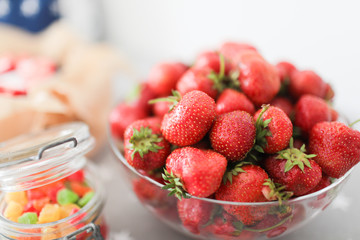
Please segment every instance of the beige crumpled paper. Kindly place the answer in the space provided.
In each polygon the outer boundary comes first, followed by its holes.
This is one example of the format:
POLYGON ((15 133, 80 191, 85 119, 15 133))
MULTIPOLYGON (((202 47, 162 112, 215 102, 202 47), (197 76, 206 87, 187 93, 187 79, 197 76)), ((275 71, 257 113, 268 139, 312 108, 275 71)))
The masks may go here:
POLYGON ((106 127, 108 114, 112 103, 111 90, 111 81, 115 73, 125 66, 124 62, 119 59, 112 49, 105 45, 84 43, 73 34, 64 23, 56 23, 43 33, 39 35, 31 35, 8 27, 0 26, 0 55, 8 53, 44 56, 53 60, 60 66, 60 70, 51 79, 29 89, 27 97, 11 97, 0 94, 0 142, 15 136, 65 122, 72 121, 85 121, 90 127, 91 132, 97 140, 97 149, 103 143, 106 135, 106 127))

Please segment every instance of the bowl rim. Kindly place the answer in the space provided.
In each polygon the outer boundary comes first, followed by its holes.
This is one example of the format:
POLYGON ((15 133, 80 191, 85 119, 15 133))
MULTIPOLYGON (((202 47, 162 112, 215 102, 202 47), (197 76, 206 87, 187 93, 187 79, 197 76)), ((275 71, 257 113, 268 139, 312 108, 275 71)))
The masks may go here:
MULTIPOLYGON (((110 124, 108 121, 106 130, 107 132, 107 136, 108 140, 111 150, 116 157, 133 173, 157 186, 161 189, 165 185, 158 182, 147 176, 143 175, 138 171, 130 165, 128 163, 123 155, 119 150, 117 146, 116 141, 112 135, 111 130, 110 124)), ((283 200, 281 204, 287 205, 296 203, 308 200, 319 196, 334 189, 334 188, 338 186, 345 181, 349 177, 355 166, 353 166, 350 170, 346 172, 343 176, 337 179, 332 183, 328 186, 318 191, 305 195, 297 197, 293 199, 287 200, 283 200)), ((190 198, 194 198, 200 200, 212 203, 224 205, 245 206, 258 206, 279 205, 279 201, 259 202, 236 202, 220 200, 199 197, 193 196, 187 193, 186 193, 190 198)))

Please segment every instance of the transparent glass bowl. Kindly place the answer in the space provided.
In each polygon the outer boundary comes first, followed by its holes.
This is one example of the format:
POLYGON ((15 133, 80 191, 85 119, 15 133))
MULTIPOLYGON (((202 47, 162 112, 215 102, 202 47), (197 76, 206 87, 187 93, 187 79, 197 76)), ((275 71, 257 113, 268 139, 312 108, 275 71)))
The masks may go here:
POLYGON ((348 171, 344 176, 336 180, 329 186, 317 192, 286 201, 283 201, 281 205, 277 202, 242 203, 222 201, 206 198, 200 198, 194 197, 180 201, 173 196, 168 196, 169 191, 161 189, 164 185, 149 177, 144 175, 128 164, 122 153, 122 143, 111 136, 111 132, 108 131, 109 142, 113 153, 116 159, 120 162, 124 169, 135 194, 141 203, 151 212, 163 222, 175 230, 193 238, 199 239, 230 240, 250 240, 273 239, 286 235, 300 228, 327 208, 336 197, 347 180, 352 170, 348 171), (250 225, 245 225, 236 219, 236 215, 228 214, 235 212, 251 219, 257 219, 257 223, 250 225))

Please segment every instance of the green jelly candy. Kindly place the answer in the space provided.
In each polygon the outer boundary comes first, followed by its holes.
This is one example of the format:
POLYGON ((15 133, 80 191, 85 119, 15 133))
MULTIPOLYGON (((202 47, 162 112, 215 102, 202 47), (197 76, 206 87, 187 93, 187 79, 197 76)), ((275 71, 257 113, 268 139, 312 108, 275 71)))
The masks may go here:
POLYGON ((79 197, 76 193, 68 189, 63 189, 59 191, 58 190, 57 197, 57 201, 60 205, 64 205, 72 203, 76 203, 78 201, 79 197))
POLYGON ((94 192, 92 191, 87 193, 79 200, 78 204, 80 207, 84 207, 93 197, 94 196, 94 192))
POLYGON ((36 213, 32 212, 28 212, 26 213, 25 213, 21 216, 18 218, 18 223, 23 224, 37 224, 38 220, 38 217, 36 213))

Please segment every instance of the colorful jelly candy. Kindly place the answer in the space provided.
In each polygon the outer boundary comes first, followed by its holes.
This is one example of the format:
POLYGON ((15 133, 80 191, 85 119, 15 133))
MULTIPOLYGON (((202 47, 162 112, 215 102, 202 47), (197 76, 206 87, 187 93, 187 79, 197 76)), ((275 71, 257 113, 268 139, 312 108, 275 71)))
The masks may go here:
POLYGON ((37 224, 38 220, 38 217, 36 213, 34 212, 29 212, 22 214, 18 219, 18 223, 25 224, 37 224))
POLYGON ((65 188, 65 189, 60 190, 57 194, 57 201, 60 205, 64 205, 68 204, 75 203, 79 200, 79 196, 74 192, 70 190, 65 188))
MULTIPOLYGON (((3 213, 4 217, 12 221, 24 224, 40 224, 53 222, 74 215, 92 199, 94 195, 94 190, 84 182, 84 172, 81 170, 76 172, 68 177, 50 184, 37 188, 24 191, 7 193, 5 196, 5 201, 7 205, 3 213)), ((67 223, 71 224, 78 224, 86 214, 86 211, 67 223)), ((54 229, 45 229, 48 233, 49 239, 56 233, 53 233, 54 229)))
POLYGON ((39 219, 38 223, 48 223, 60 220, 61 218, 60 206, 57 204, 46 204, 41 211, 39 215, 39 219))
POLYGON ((20 204, 14 201, 10 201, 7 206, 4 212, 4 217, 12 221, 13 221, 17 222, 18 218, 22 215, 23 210, 23 206, 20 204))
POLYGON ((78 203, 80 207, 84 207, 93 197, 94 196, 94 192, 91 191, 91 192, 86 193, 78 202, 78 203))

